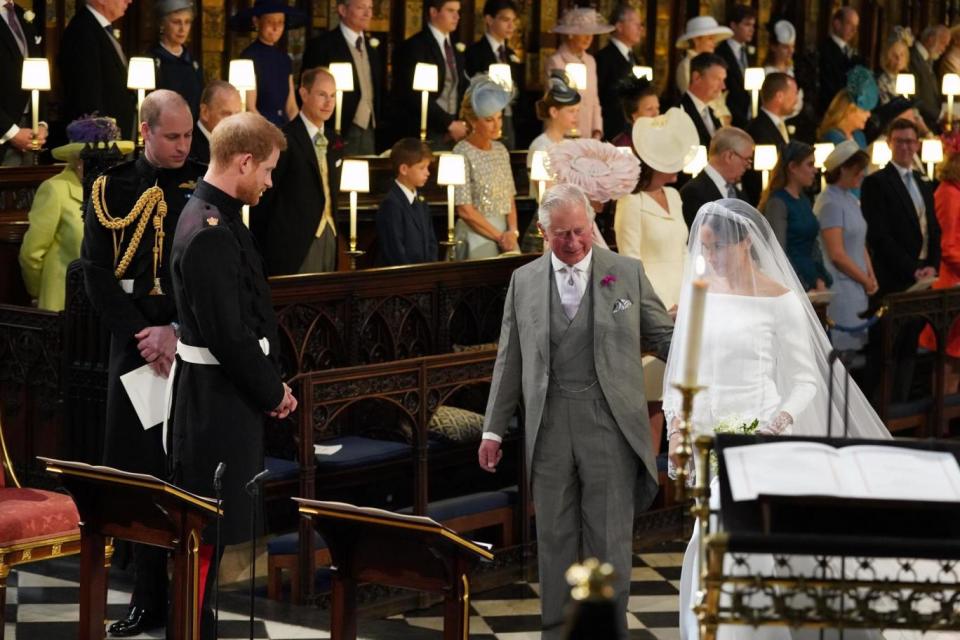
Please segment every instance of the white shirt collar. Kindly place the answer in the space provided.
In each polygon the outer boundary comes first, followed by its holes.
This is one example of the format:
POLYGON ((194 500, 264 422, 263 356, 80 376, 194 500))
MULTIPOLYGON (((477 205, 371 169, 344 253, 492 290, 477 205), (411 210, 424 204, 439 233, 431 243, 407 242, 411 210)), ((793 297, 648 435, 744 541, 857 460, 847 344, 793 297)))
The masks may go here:
POLYGON ((762 111, 771 119, 774 125, 779 127, 780 123, 782 122, 782 118, 773 113, 765 108, 761 107, 762 111))
MULTIPOLYGON (((573 264, 574 269, 584 274, 588 274, 592 258, 592 248, 583 259, 574 265, 573 264)), ((551 252, 551 261, 554 272, 561 271, 569 266, 551 252)))
POLYGON ((411 205, 412 205, 416 197, 416 191, 412 191, 400 182, 401 181, 396 180, 394 181, 404 194, 411 205))
POLYGON ((627 61, 630 61, 630 56, 629 58, 630 50, 628 46, 614 37, 610 37, 610 41, 617 49, 623 56, 627 61))
POLYGON ((209 141, 212 134, 203 124, 201 120, 197 119, 197 126, 200 131, 205 137, 209 141))
POLYGON ((698 114, 702 114, 704 110, 708 105, 698 98, 698 97, 688 90, 687 94, 691 99, 698 114))
POLYGON ((441 53, 445 53, 445 48, 444 44, 449 38, 449 34, 445 34, 443 33, 430 23, 428 21, 427 25, 429 29, 438 43, 441 51, 441 53))
POLYGON ((320 128, 310 121, 304 114, 301 109, 299 115, 303 122, 306 128, 308 137, 310 139, 311 143, 315 143, 316 139, 317 133, 320 132, 320 128))
POLYGON ((848 49, 852 50, 851 45, 844 41, 835 34, 831 32, 830 35, 831 38, 837 45, 841 50, 848 49))
POLYGON ((87 9, 93 14, 97 21, 101 26, 105 28, 111 25, 111 22, 104 17, 104 16, 89 5, 86 5, 87 9))
POLYGON ((340 22, 340 28, 342 32, 349 47, 355 48, 357 38, 363 36, 363 33, 358 33, 347 27, 345 23, 340 22))
POLYGON ((492 49, 499 62, 499 48, 501 45, 505 45, 505 43, 498 40, 488 32, 486 32, 485 37, 492 49))
POLYGON ((925 61, 929 61, 930 57, 929 51, 923 46, 921 42, 917 41, 915 43, 915 47, 917 51, 925 61))
POLYGON ((734 38, 731 37, 726 40, 734 55, 735 59, 739 61, 740 51, 744 45, 734 38))
POLYGON ((710 177, 717 187, 720 193, 722 198, 727 198, 727 182, 713 166, 708 163, 704 169, 708 177, 710 177))
POLYGON ((891 160, 891 162, 897 170, 903 179, 905 179, 909 176, 912 176, 913 170, 913 166, 904 167, 891 160))

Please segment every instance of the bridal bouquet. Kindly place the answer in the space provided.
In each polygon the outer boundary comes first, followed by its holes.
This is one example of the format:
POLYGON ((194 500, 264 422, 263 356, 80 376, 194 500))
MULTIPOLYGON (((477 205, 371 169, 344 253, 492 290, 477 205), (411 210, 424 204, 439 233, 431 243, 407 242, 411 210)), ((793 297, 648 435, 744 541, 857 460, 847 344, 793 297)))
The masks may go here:
MULTIPOLYGON (((754 435, 759 427, 759 419, 754 419, 750 422, 748 422, 740 416, 729 416, 722 419, 714 426, 714 434, 728 433, 746 435, 754 435)), ((711 472, 714 476, 718 474, 718 462, 716 450, 710 452, 710 460, 711 472)))

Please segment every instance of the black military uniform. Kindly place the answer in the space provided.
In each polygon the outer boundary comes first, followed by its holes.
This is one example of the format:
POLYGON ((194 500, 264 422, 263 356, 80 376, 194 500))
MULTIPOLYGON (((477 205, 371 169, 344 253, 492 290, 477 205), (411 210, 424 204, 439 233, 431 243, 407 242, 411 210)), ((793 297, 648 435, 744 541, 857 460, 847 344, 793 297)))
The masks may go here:
MULTIPOLYGON (((159 425, 147 430, 143 428, 120 380, 120 376, 146 364, 139 352, 135 335, 146 327, 168 325, 177 318, 168 267, 169 251, 178 217, 203 172, 203 167, 189 161, 181 169, 157 169, 142 158, 111 167, 96 183, 85 214, 85 225, 81 256, 87 295, 111 335, 103 464, 125 470, 151 474, 164 479, 167 475, 159 425), (129 215, 142 195, 155 185, 160 188, 167 209, 162 222, 163 235, 158 243, 154 223, 157 207, 150 207, 123 229, 109 230, 101 220, 122 220, 129 215), (129 262, 126 258, 142 215, 148 215, 140 240, 130 254, 129 262), (155 243, 161 250, 155 272, 154 261, 155 243), (128 262, 123 274, 117 275, 117 264, 128 262)), ((166 553, 155 547, 134 547, 137 578, 131 605, 162 617, 154 621, 162 624, 167 612, 166 553)))

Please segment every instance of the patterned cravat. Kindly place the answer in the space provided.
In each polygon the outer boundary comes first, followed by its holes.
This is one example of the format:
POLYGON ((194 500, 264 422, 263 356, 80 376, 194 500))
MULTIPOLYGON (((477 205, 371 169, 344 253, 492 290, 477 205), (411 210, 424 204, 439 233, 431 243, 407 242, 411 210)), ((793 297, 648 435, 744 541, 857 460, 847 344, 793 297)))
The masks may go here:
POLYGON ((318 131, 315 140, 315 152, 320 172, 324 198, 324 208, 322 214, 320 223, 315 233, 315 237, 320 238, 324 231, 325 227, 329 225, 331 231, 336 237, 336 229, 332 214, 332 205, 329 184, 329 175, 327 159, 327 154, 328 142, 322 131, 318 131))
POLYGON ((447 67, 453 78, 456 78, 457 74, 457 68, 454 50, 449 38, 444 38, 444 53, 447 67))
POLYGON ((23 57, 27 57, 27 47, 26 38, 21 26, 15 10, 14 1, 10 0, 3 6, 7 13, 7 21, 23 57))
POLYGON ((789 136, 789 132, 783 120, 779 119, 777 125, 777 127, 781 135, 785 142, 789 142, 790 140, 789 136))
POLYGON ((739 63, 742 71, 748 67, 748 63, 746 49, 744 45, 741 45, 739 50, 740 52, 739 59, 739 63))
POLYGON ((706 128, 711 138, 715 135, 716 130, 711 113, 710 106, 705 106, 701 114, 706 128))
POLYGON ((578 310, 582 295, 578 287, 579 277, 579 271, 576 267, 570 266, 566 266, 560 270, 560 283, 561 305, 565 314, 569 320, 573 320, 578 310))
POLYGON ((356 48, 361 55, 362 55, 363 51, 363 37, 362 35, 357 37, 355 44, 356 48))
POLYGON ((736 189, 734 183, 726 183, 727 198, 732 199, 737 199, 737 194, 736 189))

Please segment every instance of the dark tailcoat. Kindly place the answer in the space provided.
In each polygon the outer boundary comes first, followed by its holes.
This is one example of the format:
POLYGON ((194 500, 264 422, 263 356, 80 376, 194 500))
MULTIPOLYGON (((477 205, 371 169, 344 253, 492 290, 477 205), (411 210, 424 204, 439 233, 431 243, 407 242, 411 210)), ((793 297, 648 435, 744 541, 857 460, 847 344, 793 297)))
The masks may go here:
POLYGON ((394 182, 380 206, 376 218, 376 229, 379 252, 378 263, 384 266, 401 265, 437 261, 438 246, 427 204, 419 197, 411 204, 399 186, 394 182))
MULTIPOLYGON (((251 212, 252 228, 260 243, 268 273, 272 275, 296 274, 304 262, 320 222, 325 202, 323 186, 314 143, 310 138, 302 118, 297 116, 282 128, 288 141, 288 149, 281 153, 277 167, 273 173, 273 188, 266 192, 260 204, 251 212)), ((333 200, 332 211, 336 214, 336 195, 339 189, 340 153, 334 150, 334 142, 331 138, 328 146, 327 161, 330 181, 329 190, 333 200)))
MULTIPOLYGON (((247 482, 263 468, 263 433, 266 413, 278 407, 284 394, 278 361, 277 325, 266 275, 251 233, 241 222, 241 202, 202 181, 181 216, 173 246, 171 266, 174 293, 181 323, 181 341, 187 345, 208 348, 220 365, 194 364, 178 359, 169 450, 175 483, 188 491, 206 496, 214 496, 213 477, 219 462, 224 462, 222 542, 227 545, 249 540, 251 505, 244 489, 247 482), (265 354, 259 339, 269 340, 269 355, 265 354)), ((207 531, 204 541, 213 543, 207 531)))
POLYGON ((827 37, 821 44, 819 51, 819 90, 818 113, 822 115, 836 94, 847 86, 847 73, 851 68, 865 62, 855 53, 849 57, 845 56, 842 50, 831 37, 827 37))
MULTIPOLYGON (((726 103, 732 117, 732 125, 744 129, 746 128, 751 119, 752 101, 751 93, 744 88, 744 80, 743 71, 727 39, 717 45, 716 54, 723 58, 727 65, 727 74, 725 83, 727 91, 726 103)), ((741 47, 747 47, 744 43, 741 47)))
MULTIPOLYGON (((396 101, 395 107, 398 111, 397 133, 401 136, 418 136, 420 124, 421 93, 413 90, 413 81, 416 64, 420 62, 438 65, 438 87, 442 89, 448 71, 443 52, 429 28, 425 28, 400 44, 395 51, 393 61, 393 94, 396 101)), ((459 116, 449 114, 436 103, 437 92, 429 95, 427 126, 428 137, 444 137, 449 126, 459 116)), ((451 40, 458 73, 458 108, 469 83, 464 58, 456 48, 456 43, 451 40)))
MULTIPOLYGON (((756 145, 776 145, 778 157, 782 154, 787 143, 770 117, 761 108, 757 117, 750 122, 747 131, 753 139, 756 145)), ((760 172, 750 169, 744 174, 742 182, 747 201, 755 207, 759 201, 762 190, 762 176, 760 172)))
POLYGON ((921 261, 919 255, 922 248, 921 228, 914 203, 894 163, 890 162, 886 167, 863 179, 861 205, 868 228, 867 238, 879 287, 879 295, 902 291, 915 283, 915 270, 929 266, 939 269, 941 251, 940 228, 935 211, 932 184, 918 171, 913 172, 925 204, 926 212, 928 246, 926 259, 921 261))
MULTIPOLYGON (((21 124, 25 109, 30 107, 30 92, 21 90, 21 81, 23 56, 12 32, 4 19, 0 27, 0 69, 4 69, 0 76, 0 136, 6 133, 12 126, 21 124)), ((14 7, 26 40, 27 52, 30 57, 42 57, 37 34, 33 25, 24 19, 24 10, 18 5, 14 7)), ((5 143, 0 146, 0 161, 6 149, 12 145, 5 143)))
MULTIPOLYGON (((91 203, 86 208, 81 256, 87 295, 111 336, 104 453, 103 462, 108 466, 165 477, 166 469, 161 447, 160 426, 145 431, 120 380, 120 376, 146 364, 138 349, 134 335, 146 327, 167 325, 177 319, 168 267, 174 231, 180 214, 204 169, 189 160, 182 169, 156 169, 142 156, 138 160, 123 163, 108 170, 105 188, 106 214, 114 218, 122 218, 129 214, 140 196, 155 183, 163 189, 168 212, 163 220, 163 253, 158 275, 164 295, 149 295, 154 286, 153 255, 155 232, 151 218, 127 270, 118 281, 113 271, 120 258, 114 256, 114 239, 121 235, 102 226, 91 203), (125 294, 124 287, 133 292, 125 294)), ((118 256, 125 254, 137 222, 124 230, 118 256)))
MULTIPOLYGON (((360 99, 360 79, 342 30, 338 26, 322 33, 308 42, 304 54, 302 68, 308 69, 320 66, 327 66, 334 62, 346 62, 352 65, 354 91, 344 93, 342 103, 341 135, 346 137, 352 126, 360 99)), ((373 114, 375 123, 380 124, 382 113, 382 102, 385 91, 386 81, 385 69, 381 55, 381 47, 374 48, 369 45, 370 38, 365 33, 363 48, 370 65, 373 94, 373 114)), ((335 126, 335 118, 330 118, 326 124, 326 136, 332 139, 335 126)))
MULTIPOLYGON (((725 193, 721 193, 714 182, 705 171, 701 171, 698 175, 685 183, 679 191, 682 201, 683 217, 689 229, 691 227, 699 210, 704 204, 728 197, 725 193)), ((743 200, 743 194, 737 189, 737 197, 743 200)))
POLYGON ((635 63, 627 60, 616 46, 611 42, 597 52, 596 59, 599 95, 605 139, 609 140, 625 130, 627 126, 627 121, 621 105, 618 90, 619 81, 634 74, 632 68, 635 63))
POLYGON ((940 84, 931 61, 925 60, 914 44, 910 51, 910 56, 908 72, 913 73, 915 77, 916 87, 916 95, 914 99, 915 104, 928 128, 935 132, 939 131, 939 118, 942 107, 942 96, 940 90, 940 84))
POLYGON ((67 123, 81 116, 97 112, 101 115, 115 117, 121 133, 125 138, 133 133, 136 103, 135 93, 127 88, 127 69, 125 61, 121 59, 112 43, 113 36, 101 25, 90 11, 78 6, 78 10, 64 31, 60 45, 58 61, 62 91, 62 119, 67 123))
MULTIPOLYGON (((700 113, 698 113, 692 99, 689 94, 684 93, 680 101, 680 107, 684 109, 693 121, 697 130, 699 139, 699 144, 709 148, 710 144, 712 138, 706 126, 700 113)), ((708 106, 710 117, 713 123, 715 131, 720 129, 723 125, 715 115, 712 109, 708 106)))
POLYGON ((206 135, 202 132, 197 124, 195 123, 191 144, 189 157, 199 163, 209 164, 210 160, 210 149, 209 140, 206 135))

